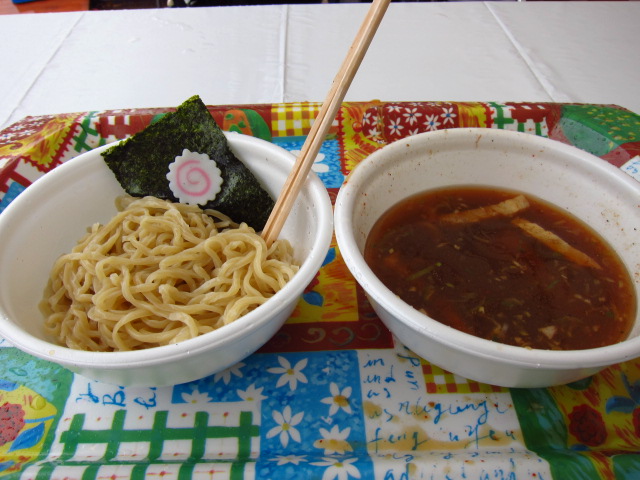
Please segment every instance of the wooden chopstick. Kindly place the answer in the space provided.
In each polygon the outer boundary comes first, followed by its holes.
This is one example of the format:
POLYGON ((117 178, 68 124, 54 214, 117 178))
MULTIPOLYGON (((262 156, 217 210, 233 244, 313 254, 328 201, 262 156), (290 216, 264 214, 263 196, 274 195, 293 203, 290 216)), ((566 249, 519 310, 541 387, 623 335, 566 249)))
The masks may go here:
POLYGON ((374 0, 345 58, 341 67, 333 81, 331 88, 317 116, 303 145, 300 153, 286 181, 262 232, 262 236, 268 245, 272 244, 277 238, 317 155, 349 87, 373 38, 391 0, 374 0))

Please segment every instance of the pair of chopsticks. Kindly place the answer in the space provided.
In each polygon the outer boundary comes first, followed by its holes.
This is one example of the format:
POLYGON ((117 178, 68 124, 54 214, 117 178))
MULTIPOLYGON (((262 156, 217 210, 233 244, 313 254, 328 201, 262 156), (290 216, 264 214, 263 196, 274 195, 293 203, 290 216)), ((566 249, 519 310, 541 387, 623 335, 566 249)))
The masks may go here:
POLYGON ((374 0, 345 58, 341 67, 333 81, 331 88, 312 126, 294 166, 287 179, 262 232, 262 236, 268 245, 272 244, 277 238, 318 153, 348 89, 374 36, 391 0, 374 0))

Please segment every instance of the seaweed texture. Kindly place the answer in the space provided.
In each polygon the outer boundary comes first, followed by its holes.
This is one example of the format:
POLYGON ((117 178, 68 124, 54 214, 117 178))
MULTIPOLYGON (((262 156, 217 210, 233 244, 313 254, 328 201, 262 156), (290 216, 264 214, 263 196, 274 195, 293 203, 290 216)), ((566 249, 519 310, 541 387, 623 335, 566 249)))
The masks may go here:
POLYGON ((137 134, 103 152, 103 158, 124 190, 130 195, 135 197, 152 196, 176 202, 178 201, 169 188, 169 182, 166 177, 170 164, 182 153, 183 149, 206 154, 218 164, 223 180, 222 189, 215 199, 199 207, 207 209, 215 209, 227 215, 237 222, 244 222, 258 231, 262 230, 274 205, 274 201, 251 172, 232 152, 223 133, 198 95, 188 99, 174 111, 167 114, 137 134))

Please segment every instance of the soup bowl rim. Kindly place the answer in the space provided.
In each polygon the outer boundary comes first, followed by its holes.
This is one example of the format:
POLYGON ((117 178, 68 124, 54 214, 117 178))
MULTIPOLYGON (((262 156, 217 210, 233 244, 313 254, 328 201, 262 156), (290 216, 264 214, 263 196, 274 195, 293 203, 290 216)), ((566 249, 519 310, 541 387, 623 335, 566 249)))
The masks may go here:
MULTIPOLYGON (((554 140, 526 133, 486 128, 454 128, 422 133, 389 144, 371 154, 354 168, 338 193, 335 204, 334 221, 337 242, 346 264, 367 295, 392 317, 410 329, 454 350, 471 353, 476 356, 516 366, 562 370, 577 368, 587 368, 607 366, 640 356, 640 334, 611 345, 581 350, 549 350, 528 348, 505 344, 481 338, 443 324, 412 307, 397 296, 379 279, 367 264, 357 242, 353 226, 353 211, 358 199, 357 190, 369 175, 374 175, 379 162, 384 166, 394 154, 399 154, 408 145, 428 138, 436 141, 445 137, 452 139, 471 135, 500 136, 516 138, 573 156, 577 154, 593 168, 613 176, 615 180, 632 188, 640 194, 640 183, 609 163, 576 147, 554 140)), ((636 299, 636 310, 640 309, 640 299, 636 299)), ((639 313, 636 311, 636 322, 640 322, 639 313)), ((387 325, 392 331, 394 325, 387 325)))

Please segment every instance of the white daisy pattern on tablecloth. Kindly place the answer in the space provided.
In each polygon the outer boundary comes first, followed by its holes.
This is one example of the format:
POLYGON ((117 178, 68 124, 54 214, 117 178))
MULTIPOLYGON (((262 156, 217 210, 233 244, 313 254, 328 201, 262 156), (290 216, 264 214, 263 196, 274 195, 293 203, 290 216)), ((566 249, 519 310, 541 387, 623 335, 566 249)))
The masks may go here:
POLYGON ((407 106, 405 114, 403 112, 403 116, 409 124, 409 125, 413 125, 418 122, 418 117, 421 117, 423 114, 419 112, 417 108, 413 107, 414 108, 408 107, 407 106))
POLYGON ((426 118, 424 125, 428 131, 433 131, 437 130, 440 125, 440 123, 437 119, 437 115, 433 114, 435 115, 427 115, 426 118))
POLYGON ((327 467, 322 476, 322 480, 347 480, 352 477, 355 478, 361 478, 360 472, 356 466, 352 464, 357 461, 357 458, 352 458, 342 459, 338 458, 324 457, 321 462, 315 462, 311 465, 327 467))
MULTIPOLYGON (((345 176, 341 169, 340 157, 341 158, 339 141, 334 138, 328 138, 323 141, 321 148, 312 165, 312 169, 320 178, 327 188, 338 188, 342 185, 345 176)), ((298 156, 304 143, 303 137, 283 137, 279 139, 274 136, 273 143, 291 152, 294 156, 298 156)))
POLYGON ((404 128, 404 127, 400 122, 400 120, 392 120, 389 125, 390 134, 399 136, 404 128))
POLYGON ((449 107, 451 108, 443 108, 443 112, 440 116, 444 119, 442 124, 446 125, 449 123, 454 126, 454 118, 458 116, 453 112, 453 107, 449 107))
POLYGON ((352 393, 352 387, 348 386, 341 390, 337 384, 333 382, 329 385, 331 396, 322 399, 321 402, 330 405, 329 416, 333 416, 341 409, 348 414, 352 413, 349 399, 352 393))
MULTIPOLYGON (((211 402, 191 407, 204 412, 222 408, 230 414, 222 419, 228 427, 235 428, 241 411, 246 422, 252 418, 252 442, 259 442, 261 452, 255 478, 311 478, 321 480, 324 474, 335 478, 337 474, 349 475, 345 467, 330 468, 339 458, 358 458, 353 466, 363 478, 369 478, 372 467, 367 448, 366 423, 363 414, 360 370, 356 368, 340 368, 347 365, 357 365, 359 356, 353 349, 317 352, 257 353, 243 360, 242 377, 231 374, 229 384, 214 380, 214 375, 195 381, 174 386, 172 390, 173 403, 184 405, 193 391, 209 394, 211 402), (330 464, 312 465, 312 462, 319 462, 324 458, 335 457, 330 464), (334 415, 328 414, 334 403, 334 415)), ((346 480, 359 480, 352 475, 346 480)))
POLYGON ((376 128, 372 128, 368 130, 367 135, 368 137, 373 138, 378 137, 380 134, 380 132, 377 127, 376 128))
POLYGON ((196 390, 190 393, 182 393, 182 400, 187 403, 194 404, 199 404, 208 403, 212 401, 212 400, 208 393, 196 390))
POLYGON ((322 437, 314 442, 314 447, 319 448, 324 450, 324 455, 329 455, 336 454, 343 455, 347 452, 352 452, 353 449, 347 439, 352 429, 348 427, 341 431, 338 425, 334 425, 329 431, 323 428, 320 428, 319 432, 322 437))
POLYGON ((296 455, 290 454, 292 455, 279 455, 269 460, 273 462, 277 462, 277 465, 280 466, 289 464, 298 465, 303 462, 306 462, 306 455, 296 455))
POLYGON ((273 411, 273 418, 277 424, 276 426, 270 429, 266 436, 268 439, 278 435, 281 443, 284 448, 286 448, 290 439, 300 444, 301 440, 300 432, 294 427, 301 422, 304 416, 304 412, 300 412, 294 415, 293 415, 290 407, 286 406, 282 412, 273 411))
POLYGON ((291 391, 296 390, 298 382, 304 383, 308 382, 307 378, 302 371, 307 365, 308 361, 306 358, 300 360, 292 367, 290 362, 285 358, 279 355, 278 359, 280 366, 267 369, 267 372, 281 376, 275 386, 278 388, 288 384, 291 391))
POLYGON ((266 396, 262 394, 264 387, 256 388, 255 384, 251 384, 246 390, 237 390, 238 395, 242 400, 250 402, 258 402, 263 400, 267 398, 266 396))
POLYGON ((222 379, 225 384, 229 384, 231 380, 232 376, 234 376, 242 378, 243 375, 240 369, 245 366, 245 363, 240 362, 235 365, 224 370, 214 375, 214 382, 217 382, 222 379))
MULTIPOLYGON (((315 158, 312 167, 311 166, 312 171, 318 174, 325 173, 329 171, 329 166, 323 163, 326 156, 320 152, 315 158)), ((292 150, 291 152, 294 156, 299 157, 302 151, 298 150, 292 150)))
POLYGON ((362 120, 363 118, 363 124, 377 124, 378 120, 378 116, 372 111, 368 111, 363 114, 362 120))

